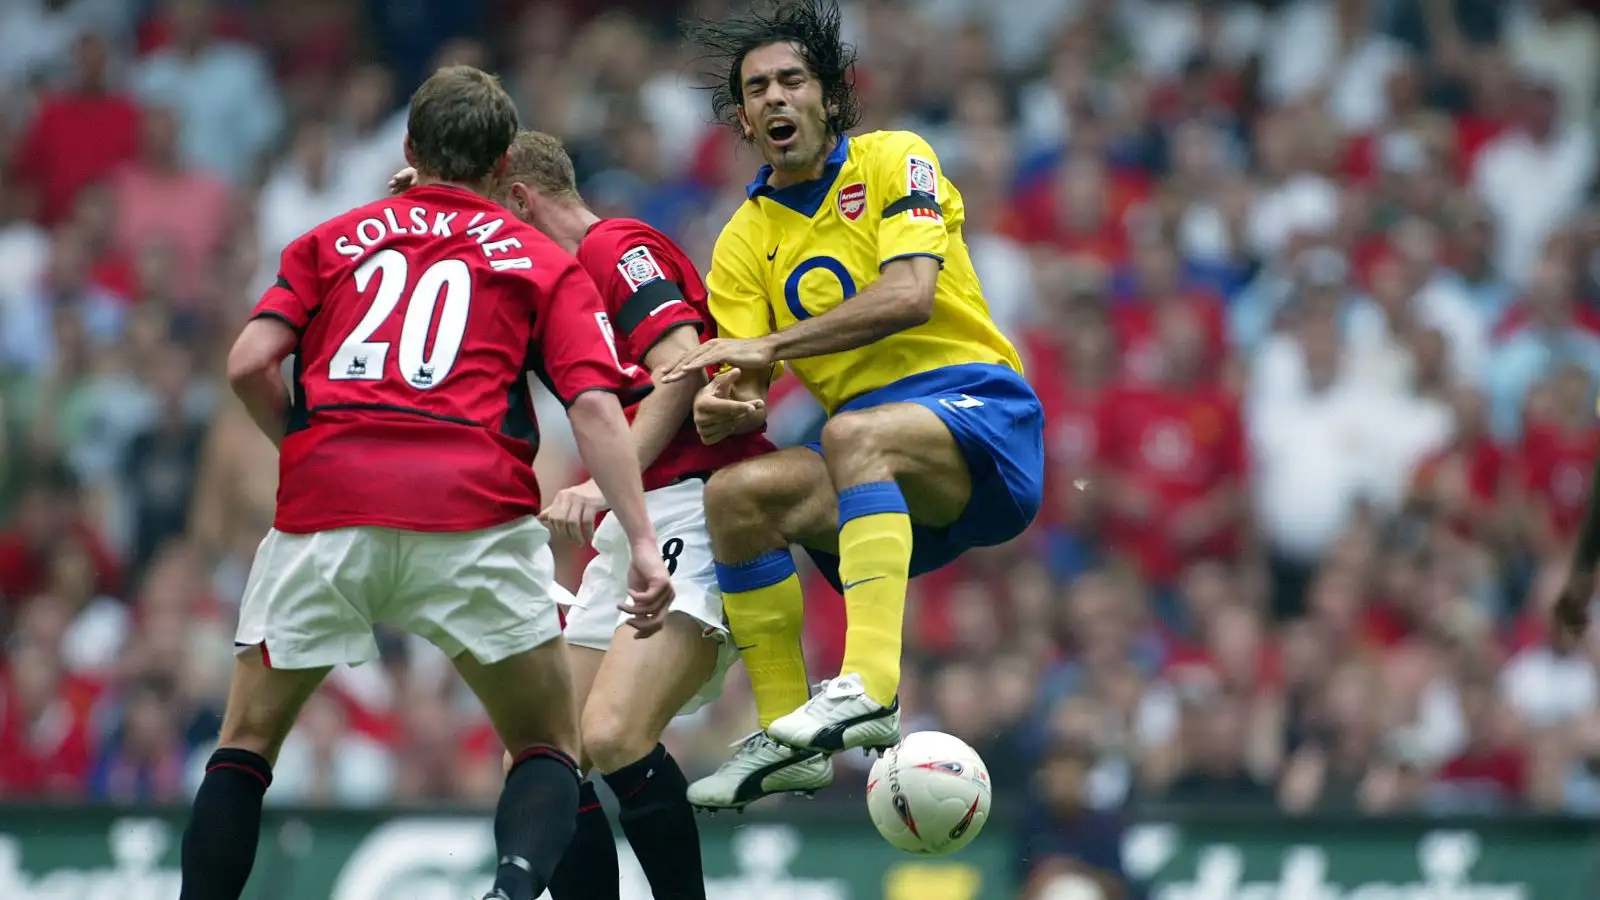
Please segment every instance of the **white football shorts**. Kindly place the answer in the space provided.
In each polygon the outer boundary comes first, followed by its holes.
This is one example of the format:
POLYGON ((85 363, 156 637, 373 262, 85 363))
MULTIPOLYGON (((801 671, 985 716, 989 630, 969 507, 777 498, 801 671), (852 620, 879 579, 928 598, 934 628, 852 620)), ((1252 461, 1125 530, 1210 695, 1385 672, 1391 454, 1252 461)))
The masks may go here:
POLYGON ((383 622, 424 637, 453 659, 465 651, 485 666, 542 645, 561 634, 557 605, 571 602, 571 596, 556 583, 548 530, 532 516, 498 526, 469 532, 417 532, 370 526, 349 527, 308 534, 292 534, 271 530, 259 546, 240 605, 236 653, 259 647, 270 667, 293 670, 362 663, 379 658, 372 625, 383 622))
MULTIPOLYGON (((693 713, 721 695, 725 676, 737 658, 737 650, 728 636, 705 517, 703 480, 691 479, 646 492, 646 502, 676 594, 669 611, 690 617, 700 625, 705 636, 719 642, 719 660, 711 678, 678 714, 693 713)), ((565 637, 570 645, 605 651, 610 647, 614 635, 629 617, 616 607, 628 599, 628 575, 631 553, 626 535, 614 515, 607 515, 593 534, 592 544, 597 554, 584 571, 578 594, 567 614, 565 637)))

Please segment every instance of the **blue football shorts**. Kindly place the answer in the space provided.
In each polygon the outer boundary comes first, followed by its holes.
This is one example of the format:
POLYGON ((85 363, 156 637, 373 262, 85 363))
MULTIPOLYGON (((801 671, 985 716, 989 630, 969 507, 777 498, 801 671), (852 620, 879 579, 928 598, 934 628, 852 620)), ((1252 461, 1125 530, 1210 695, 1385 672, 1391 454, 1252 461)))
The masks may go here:
MULTIPOLYGON (((968 364, 941 368, 914 375, 852 399, 837 410, 835 415, 896 403, 916 403, 935 413, 950 431, 965 457, 971 477, 971 497, 964 512, 946 528, 935 528, 913 523, 913 553, 909 575, 913 577, 943 567, 971 548, 1002 544, 1020 535, 1034 519, 1042 503, 1045 459, 1043 435, 1044 419, 1040 401, 1023 376, 1008 367, 988 364, 968 364)), ((812 560, 837 590, 840 586, 837 556, 807 548, 812 560)), ((822 455, 820 441, 805 445, 822 455)))

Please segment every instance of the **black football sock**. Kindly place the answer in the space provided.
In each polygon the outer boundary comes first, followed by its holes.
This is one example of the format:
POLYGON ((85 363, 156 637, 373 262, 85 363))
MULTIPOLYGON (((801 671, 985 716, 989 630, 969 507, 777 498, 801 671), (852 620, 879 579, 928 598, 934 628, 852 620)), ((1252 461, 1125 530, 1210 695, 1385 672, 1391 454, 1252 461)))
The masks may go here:
POLYGON ((255 753, 240 749, 222 748, 211 754, 202 783, 194 799, 190 821, 182 839, 180 900, 239 900, 251 873, 259 840, 263 796, 271 781, 271 767, 266 759, 255 753))
POLYGON ((592 782, 586 780, 580 787, 576 830, 572 840, 550 879, 548 889, 553 900, 620 900, 620 875, 615 839, 608 819, 592 782))
POLYGON ((696 817, 686 795, 688 783, 677 763, 659 743, 647 757, 603 777, 620 802, 619 822, 646 876, 655 900, 707 900, 696 817))
POLYGON ((520 753, 507 775, 495 814, 494 831, 499 861, 493 886, 510 900, 533 900, 545 891, 553 873, 574 836, 580 776, 576 763, 561 751, 548 747, 537 747, 520 753))

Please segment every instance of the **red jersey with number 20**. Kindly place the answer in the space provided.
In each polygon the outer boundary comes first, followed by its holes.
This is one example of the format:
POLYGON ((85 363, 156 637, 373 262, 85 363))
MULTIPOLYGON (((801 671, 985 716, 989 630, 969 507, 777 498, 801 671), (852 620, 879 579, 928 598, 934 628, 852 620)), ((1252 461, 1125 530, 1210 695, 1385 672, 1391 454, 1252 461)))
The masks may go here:
MULTIPOLYGON (((621 218, 602 220, 589 229, 576 251, 579 261, 600 290, 615 333, 621 361, 643 366, 647 354, 668 332, 683 325, 699 330, 702 340, 717 336, 707 301, 707 291, 697 270, 681 249, 667 237, 641 221, 621 218)), ((741 460, 773 450, 774 446, 760 433, 733 436, 708 447, 701 441, 690 417, 643 475, 644 488, 651 490, 711 472, 741 460)), ((636 405, 627 410, 630 421, 638 410, 636 405)))
POLYGON ((299 237, 283 251, 279 277, 257 305, 254 316, 277 318, 299 332, 290 423, 282 446, 276 529, 304 533, 361 525, 434 532, 478 530, 537 513, 540 495, 531 466, 539 443, 527 376, 536 373, 564 404, 590 389, 618 393, 628 404, 649 389, 648 374, 619 361, 603 301, 575 258, 492 202, 463 189, 434 184, 355 209, 299 237))

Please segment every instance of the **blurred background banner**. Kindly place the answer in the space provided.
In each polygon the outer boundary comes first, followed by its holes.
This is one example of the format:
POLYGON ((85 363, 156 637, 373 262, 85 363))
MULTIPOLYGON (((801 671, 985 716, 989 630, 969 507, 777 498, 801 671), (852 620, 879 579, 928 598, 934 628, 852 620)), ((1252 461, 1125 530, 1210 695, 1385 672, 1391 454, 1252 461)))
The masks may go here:
MULTIPOLYGON (((843 0, 867 128, 910 128, 925 136, 964 198, 963 230, 994 318, 1019 347, 1047 413, 1048 499, 1030 533, 912 583, 906 631, 905 723, 959 734, 986 758, 1007 820, 943 870, 893 855, 866 830, 861 757, 841 757, 839 782, 812 806, 774 805, 759 853, 708 825, 708 862, 719 879, 762 878, 808 897, 943 896, 1079 900, 1085 876, 1175 900, 1286 897, 1596 898, 1587 830, 1600 822, 1600 634, 1575 649, 1553 647, 1544 622, 1566 572, 1600 450, 1600 204, 1596 201, 1600 0, 843 0), (1239 811, 1189 820, 1183 808, 1239 811)), ((380 195, 402 159, 406 96, 439 63, 469 62, 499 73, 527 124, 562 137, 596 213, 641 218, 671 234, 702 267, 760 160, 711 118, 700 65, 673 25, 679 16, 720 18, 740 3, 511 0, 0 0, 0 736, 0 804, 0 862, 0 898, 37 896, 58 878, 114 878, 119 898, 165 870, 177 835, 104 810, 183 806, 216 737, 243 578, 274 511, 277 456, 225 388, 224 354, 290 240, 324 219, 380 195)), ((304 862, 263 867, 260 889, 318 898, 266 877, 334 879, 394 807, 483 811, 501 785, 500 747, 444 659, 427 644, 383 631, 381 662, 333 673, 284 749, 267 803, 305 811, 304 862)), ((692 779, 710 771, 754 720, 739 671, 718 703, 673 724, 664 740, 692 779)), ((843 603, 817 578, 807 583, 807 646, 814 673, 834 672, 842 656, 843 603)), ((559 404, 542 396, 539 474, 547 495, 582 478, 559 404)), ((790 378, 774 386, 771 431, 786 445, 814 437, 821 413, 790 378)), ((560 545, 561 579, 573 586, 589 551, 560 545)))
MULTIPOLYGON (((1555 818, 1500 821, 1305 819, 1201 814, 1151 822, 1130 829, 1124 850, 1129 867, 1149 884, 1151 900, 1277 900, 1589 900, 1599 886, 1600 835, 1555 818)), ((956 859, 918 860, 886 847, 863 817, 804 814, 702 824, 709 898, 719 900, 1001 900, 1018 896, 1018 885, 1001 824, 956 859)), ((285 900, 313 897, 331 900, 459 900, 492 882, 493 843, 489 822, 477 816, 284 810, 268 817, 263 830, 262 871, 244 900, 285 900)), ((0 809, 0 895, 10 900, 54 900, 62 898, 169 900, 178 889, 177 849, 183 818, 173 812, 18 809, 0 809)), ((648 889, 625 841, 620 841, 625 900, 648 900, 648 889)))

